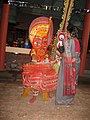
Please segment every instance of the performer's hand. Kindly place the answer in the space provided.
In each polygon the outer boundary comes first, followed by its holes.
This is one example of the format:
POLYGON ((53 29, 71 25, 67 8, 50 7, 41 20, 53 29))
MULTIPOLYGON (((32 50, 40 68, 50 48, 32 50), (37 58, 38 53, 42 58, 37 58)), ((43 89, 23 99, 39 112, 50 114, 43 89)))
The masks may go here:
POLYGON ((56 49, 56 53, 59 57, 60 56, 60 52, 57 50, 56 49))
POLYGON ((75 62, 76 59, 74 58, 73 57, 72 62, 75 62))
POLYGON ((61 56, 59 57, 64 57, 64 53, 63 53, 59 55, 61 56))
POLYGON ((56 54, 60 57, 64 57, 64 53, 60 53, 57 49, 56 52, 56 54))

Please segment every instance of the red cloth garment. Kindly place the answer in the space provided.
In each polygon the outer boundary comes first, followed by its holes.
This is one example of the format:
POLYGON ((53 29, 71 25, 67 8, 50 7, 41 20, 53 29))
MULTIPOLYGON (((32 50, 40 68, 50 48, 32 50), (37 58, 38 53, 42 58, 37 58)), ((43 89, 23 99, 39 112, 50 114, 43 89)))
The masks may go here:
POLYGON ((77 63, 73 62, 72 61, 73 58, 72 57, 68 59, 68 58, 65 57, 64 60, 64 95, 72 95, 76 93, 76 88, 75 90, 76 82, 76 75, 75 70, 76 72, 75 65, 77 63), (67 61, 68 61, 68 62, 67 63, 67 61))
POLYGON ((79 41, 75 36, 74 40, 75 44, 75 52, 81 53, 80 52, 80 46, 79 41))

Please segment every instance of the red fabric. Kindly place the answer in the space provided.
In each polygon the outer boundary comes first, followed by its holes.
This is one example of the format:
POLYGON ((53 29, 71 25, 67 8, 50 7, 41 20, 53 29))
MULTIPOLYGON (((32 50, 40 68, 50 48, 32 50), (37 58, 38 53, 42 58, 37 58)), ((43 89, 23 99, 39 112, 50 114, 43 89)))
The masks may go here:
POLYGON ((75 62, 72 63, 72 58, 73 60, 72 56, 71 59, 69 56, 68 60, 65 56, 64 61, 64 95, 71 95, 76 93, 76 88, 75 90, 76 82, 76 76, 75 69, 76 71, 75 66, 75 62), (68 66, 71 64, 72 64, 72 66, 68 66))
POLYGON ((53 24, 52 20, 51 20, 47 17, 39 17, 35 19, 34 19, 30 25, 29 29, 29 33, 32 29, 32 28, 36 26, 36 25, 43 24, 50 24, 50 25, 48 32, 48 36, 47 34, 48 38, 48 46, 52 40, 53 34, 53 24))
POLYGON ((55 72, 50 64, 25 64, 23 67, 22 78, 24 87, 28 87, 39 91, 41 92, 45 91, 47 92, 55 90, 57 85, 58 76, 56 72, 55 72))
POLYGON ((75 52, 76 52, 80 53, 80 47, 79 40, 76 38, 74 38, 75 46, 75 52))
MULTIPOLYGON (((68 51, 64 57, 64 95, 69 96, 70 95, 74 95, 76 92, 76 87, 75 89, 76 85, 76 61, 75 56, 74 58, 75 54, 75 51, 73 47, 74 52, 73 50, 74 54, 73 52, 74 56, 71 55, 73 54, 69 55, 71 54, 68 55, 68 51)), ((65 44, 66 46, 66 50, 69 50, 69 46, 68 48, 69 44, 67 39, 64 40, 66 40, 65 44)), ((74 46, 75 43, 76 42, 72 42, 74 46)), ((72 54, 72 51, 71 52, 72 54)))

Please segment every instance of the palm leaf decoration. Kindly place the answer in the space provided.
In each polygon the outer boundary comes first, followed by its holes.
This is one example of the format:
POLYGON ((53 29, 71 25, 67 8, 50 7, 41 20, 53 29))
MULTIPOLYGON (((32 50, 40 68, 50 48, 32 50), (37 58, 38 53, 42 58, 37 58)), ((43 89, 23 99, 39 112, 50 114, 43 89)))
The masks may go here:
MULTIPOLYGON (((67 29, 68 23, 70 19, 72 11, 74 4, 74 0, 64 0, 64 6, 62 18, 62 22, 60 23, 59 28, 56 34, 58 34, 58 32, 65 31, 66 33, 67 29)), ((54 56, 53 53, 54 55, 56 51, 56 47, 57 41, 58 43, 57 37, 55 37, 52 49, 52 56, 54 56)), ((53 58, 52 57, 52 59, 53 59, 53 58)))

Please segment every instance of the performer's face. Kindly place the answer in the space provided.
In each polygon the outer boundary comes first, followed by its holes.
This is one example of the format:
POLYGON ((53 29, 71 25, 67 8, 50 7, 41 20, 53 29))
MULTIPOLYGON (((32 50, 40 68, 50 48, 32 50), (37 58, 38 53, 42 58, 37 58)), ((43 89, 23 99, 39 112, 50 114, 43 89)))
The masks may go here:
POLYGON ((36 35, 33 41, 33 47, 35 50, 37 55, 38 54, 40 56, 44 56, 46 53, 48 45, 48 36, 42 37, 38 37, 36 35))

